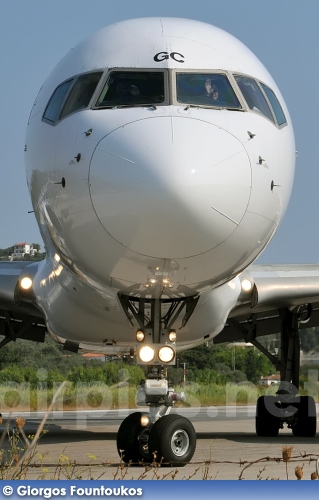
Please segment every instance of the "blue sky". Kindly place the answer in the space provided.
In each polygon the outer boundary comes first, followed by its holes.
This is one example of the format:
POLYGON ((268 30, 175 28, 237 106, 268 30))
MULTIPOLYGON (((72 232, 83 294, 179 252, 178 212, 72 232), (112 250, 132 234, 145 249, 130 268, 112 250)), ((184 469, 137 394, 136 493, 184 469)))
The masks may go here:
POLYGON ((214 24, 231 33, 244 43, 261 59, 276 81, 287 103, 294 125, 298 155, 294 190, 285 218, 275 237, 257 262, 264 263, 319 263, 319 160, 317 150, 319 142, 319 101, 318 80, 319 76, 318 39, 319 3, 315 0, 218 0, 198 0, 189 3, 184 0, 162 0, 158 2, 142 0, 114 2, 107 0, 0 0, 0 56, 1 66, 0 93, 1 97, 0 142, 1 168, 0 199, 0 248, 8 247, 19 241, 42 242, 33 214, 27 214, 32 209, 26 184, 23 157, 25 129, 29 113, 38 90, 52 69, 69 49, 101 27, 123 19, 148 16, 167 16, 191 18, 214 24))

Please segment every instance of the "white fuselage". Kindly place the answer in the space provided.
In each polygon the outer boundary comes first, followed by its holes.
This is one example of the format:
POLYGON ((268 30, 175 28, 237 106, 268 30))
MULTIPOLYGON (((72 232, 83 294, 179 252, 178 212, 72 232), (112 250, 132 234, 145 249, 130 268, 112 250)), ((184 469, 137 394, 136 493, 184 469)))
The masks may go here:
POLYGON ((123 352, 136 343, 131 326, 118 301, 118 292, 137 297, 179 297, 201 295, 197 308, 182 333, 181 345, 191 345, 218 334, 228 313, 238 300, 240 288, 236 278, 263 250, 274 234, 286 209, 293 181, 295 154, 293 131, 289 115, 278 88, 262 64, 243 44, 227 33, 213 26, 189 20, 151 18, 128 21, 109 26, 75 48, 61 61, 40 90, 30 116, 26 141, 26 163, 29 189, 48 255, 47 261, 41 265, 34 284, 37 302, 45 314, 50 332, 57 336, 99 348, 111 343, 110 351, 123 352), (161 102, 134 106, 97 106, 97 101, 112 73, 135 71, 163 73, 165 95, 161 102), (227 79, 239 104, 238 108, 182 102, 176 86, 177 74, 187 75, 213 74, 227 79), (43 116, 51 96, 60 84, 75 76, 100 71, 101 76, 88 105, 50 123, 43 116), (252 77, 274 91, 286 118, 285 124, 278 124, 247 103, 237 82, 244 76, 252 77), (226 291, 221 306, 215 292, 221 287, 236 291, 228 301, 226 291))

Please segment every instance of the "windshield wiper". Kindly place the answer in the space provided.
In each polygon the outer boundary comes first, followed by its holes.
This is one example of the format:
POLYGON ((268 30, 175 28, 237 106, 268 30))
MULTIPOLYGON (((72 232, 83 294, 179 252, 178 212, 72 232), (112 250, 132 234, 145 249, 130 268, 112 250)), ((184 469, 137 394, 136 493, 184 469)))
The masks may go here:
POLYGON ((149 103, 132 103, 130 104, 126 104, 118 105, 111 107, 114 109, 128 108, 133 107, 152 107, 153 109, 157 109, 155 104, 149 103))
POLYGON ((184 110, 188 110, 190 108, 206 109, 215 110, 224 110, 226 109, 232 111, 245 111, 241 108, 236 108, 224 106, 209 106, 203 105, 187 104, 187 105, 184 109, 184 110))

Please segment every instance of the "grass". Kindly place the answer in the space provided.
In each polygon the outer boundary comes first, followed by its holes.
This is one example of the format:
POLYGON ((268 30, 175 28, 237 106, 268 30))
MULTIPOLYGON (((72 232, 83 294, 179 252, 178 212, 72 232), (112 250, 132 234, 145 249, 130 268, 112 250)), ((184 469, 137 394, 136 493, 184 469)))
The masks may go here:
MULTIPOLYGON (((102 383, 94 384, 73 384, 65 381, 63 390, 53 406, 53 411, 82 410, 105 410, 125 408, 136 408, 136 387, 128 384, 119 387, 113 386, 109 387, 102 383)), ((208 386, 194 383, 178 389, 177 392, 185 391, 186 395, 186 403, 177 403, 175 407, 182 406, 198 407, 233 405, 255 405, 259 396, 267 394, 274 395, 278 386, 271 386, 266 389, 248 382, 238 384, 230 383, 223 385, 212 384, 208 386)), ((32 389, 29 384, 23 383, 19 384, 2 384, 0 388, 0 405, 2 413, 25 411, 46 411, 51 403, 58 386, 51 389, 32 389)), ((311 394, 317 399, 316 394, 311 394)))

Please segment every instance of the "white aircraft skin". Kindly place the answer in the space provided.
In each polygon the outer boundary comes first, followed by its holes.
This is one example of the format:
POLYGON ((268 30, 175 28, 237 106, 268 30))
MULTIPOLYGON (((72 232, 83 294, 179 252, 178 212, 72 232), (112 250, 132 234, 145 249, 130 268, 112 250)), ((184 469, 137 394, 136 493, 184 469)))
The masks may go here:
POLYGON ((201 343, 217 335, 223 328, 229 313, 243 297, 241 281, 250 274, 243 271, 255 260, 272 238, 285 212, 292 188, 295 162, 295 145, 292 125, 287 108, 274 81, 255 55, 233 36, 214 26, 186 19, 148 18, 121 22, 105 28, 69 52, 53 71, 40 90, 30 115, 26 137, 25 155, 28 183, 35 212, 47 252, 47 259, 40 264, 33 279, 33 290, 37 305, 45 316, 48 330, 57 339, 68 339, 90 349, 126 353, 136 346, 135 332, 118 301, 118 292, 137 297, 155 298, 201 296, 189 323, 177 333, 177 349, 201 343), (169 70, 165 91, 167 95, 164 104, 93 109, 110 72, 123 70, 169 70), (179 72, 221 73, 228 76, 241 107, 241 111, 220 107, 190 106, 177 100, 175 78, 179 72), (88 107, 79 110, 52 124, 42 118, 51 95, 60 84, 73 76, 100 70, 103 74, 88 107), (286 118, 286 123, 279 126, 255 109, 249 108, 233 75, 247 75, 265 84, 275 92, 286 118))
POLYGON ((316 434, 316 409, 313 397, 299 396, 300 328, 319 325, 319 265, 285 265, 260 266, 252 264, 274 235, 285 212, 291 192, 295 165, 295 143, 290 117, 278 87, 255 55, 233 36, 213 26, 185 19, 147 18, 121 22, 105 28, 69 52, 42 86, 30 115, 26 136, 25 153, 28 185, 47 254, 42 262, 0 262, 0 334, 4 336, 0 346, 20 338, 43 342, 45 329, 68 350, 89 349, 111 354, 134 355, 149 369, 137 392, 137 405, 149 407, 147 415, 135 411, 122 422, 117 435, 117 451, 126 462, 153 461, 155 452, 165 463, 184 465, 191 460, 196 448, 196 434, 191 422, 169 410, 183 395, 174 394, 164 368, 176 361, 176 352, 208 341, 221 342, 246 339, 267 355, 280 371, 281 382, 276 396, 259 397, 256 409, 256 434, 273 438, 286 423, 295 436, 312 437, 316 434), (264 349, 257 337, 281 331, 281 342, 278 359, 264 349))

